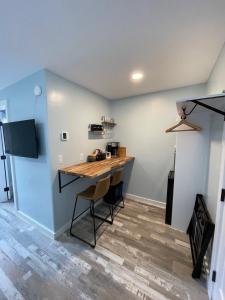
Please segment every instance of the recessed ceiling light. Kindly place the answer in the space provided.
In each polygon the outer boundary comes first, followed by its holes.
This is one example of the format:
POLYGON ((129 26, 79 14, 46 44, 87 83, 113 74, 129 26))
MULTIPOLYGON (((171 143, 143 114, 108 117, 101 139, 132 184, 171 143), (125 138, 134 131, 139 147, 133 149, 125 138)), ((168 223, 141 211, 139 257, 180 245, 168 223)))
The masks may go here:
POLYGON ((143 73, 138 71, 139 72, 133 72, 131 75, 131 79, 134 81, 139 81, 143 79, 144 75, 143 73))

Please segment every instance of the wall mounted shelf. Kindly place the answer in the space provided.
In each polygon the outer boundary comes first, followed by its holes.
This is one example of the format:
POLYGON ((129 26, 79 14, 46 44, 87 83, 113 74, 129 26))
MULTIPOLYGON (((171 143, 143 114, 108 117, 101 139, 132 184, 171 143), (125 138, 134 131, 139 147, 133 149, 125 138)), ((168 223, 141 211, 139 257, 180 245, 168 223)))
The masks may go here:
POLYGON ((113 127, 117 125, 116 123, 112 122, 102 121, 102 125, 108 127, 113 127))
POLYGON ((101 139, 106 138, 104 139, 110 138, 112 137, 113 129, 117 124, 114 121, 114 119, 106 119, 102 117, 101 122, 96 124, 89 124, 88 129, 88 133, 89 139, 101 139))
POLYGON ((181 115, 183 114, 183 107, 185 107, 188 114, 193 111, 198 112, 210 110, 211 111, 219 114, 225 117, 225 92, 221 94, 209 95, 204 97, 190 98, 191 99, 182 100, 177 102, 177 106, 178 114, 181 115))
POLYGON ((95 130, 97 131, 93 130, 89 130, 88 132, 92 134, 100 135, 104 135, 104 131, 99 131, 95 130))
POLYGON ((89 124, 88 128, 89 130, 89 132, 93 132, 102 133, 104 132, 104 128, 102 124, 89 124))

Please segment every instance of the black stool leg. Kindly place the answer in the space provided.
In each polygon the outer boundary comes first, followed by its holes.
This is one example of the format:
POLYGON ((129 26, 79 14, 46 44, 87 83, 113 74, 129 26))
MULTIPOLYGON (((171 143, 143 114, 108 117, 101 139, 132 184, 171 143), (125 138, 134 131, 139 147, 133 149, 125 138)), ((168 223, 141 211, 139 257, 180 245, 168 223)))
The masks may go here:
POLYGON ((111 221, 110 223, 112 226, 114 218, 113 217, 113 206, 110 204, 108 205, 109 209, 111 221))
POLYGON ((76 208, 78 197, 78 196, 77 194, 74 206, 72 218, 71 222, 70 231, 70 235, 72 232, 72 228, 73 224, 75 217, 74 219, 76 208))
POLYGON ((122 194, 122 200, 123 204, 122 208, 124 208, 125 207, 124 198, 122 194))
POLYGON ((91 200, 91 213, 93 220, 93 226, 94 240, 94 245, 91 246, 94 247, 96 246, 96 232, 95 219, 94 204, 93 200, 92 202, 91 200))
POLYGON ((71 224, 70 229, 70 235, 89 245, 94 248, 96 245, 96 228, 95 223, 94 208, 93 204, 94 204, 91 200, 90 203, 90 208, 87 209, 81 213, 76 217, 75 216, 76 209, 78 197, 77 195, 76 199, 73 212, 71 224), (94 232, 94 245, 85 240, 73 233, 72 234, 73 222, 77 219, 89 209, 90 209, 91 214, 93 218, 94 232))
POLYGON ((90 201, 90 207, 88 207, 85 211, 81 212, 78 216, 75 217, 76 213, 76 209, 78 198, 78 196, 76 196, 73 212, 70 229, 70 235, 84 242, 94 248, 96 245, 96 234, 98 229, 102 224, 104 222, 108 222, 108 223, 112 224, 113 218, 113 207, 110 211, 110 216, 112 217, 112 221, 102 218, 99 216, 95 215, 95 212, 94 201, 90 201), (93 228, 94 242, 93 244, 85 240, 73 233, 72 232, 73 224, 75 220, 79 219, 79 217, 87 211, 90 210, 90 215, 92 216, 93 222, 93 228), (100 223, 96 228, 95 218, 97 218, 103 221, 102 223, 100 223))

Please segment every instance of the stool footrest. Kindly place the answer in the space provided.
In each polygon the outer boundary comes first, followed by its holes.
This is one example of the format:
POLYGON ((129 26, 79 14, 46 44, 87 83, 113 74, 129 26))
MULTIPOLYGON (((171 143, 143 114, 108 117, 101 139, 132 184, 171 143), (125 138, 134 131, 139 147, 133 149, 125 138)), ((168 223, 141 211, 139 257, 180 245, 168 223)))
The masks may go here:
POLYGON ((76 220, 82 215, 90 209, 89 207, 86 209, 77 216, 76 217, 72 219, 72 223, 73 222, 76 220))
POLYGON ((111 221, 107 219, 112 216, 110 215, 112 214, 109 214, 104 218, 100 216, 95 214, 94 217, 103 221, 104 222, 106 222, 110 224, 113 224, 113 220, 112 219, 111 221))

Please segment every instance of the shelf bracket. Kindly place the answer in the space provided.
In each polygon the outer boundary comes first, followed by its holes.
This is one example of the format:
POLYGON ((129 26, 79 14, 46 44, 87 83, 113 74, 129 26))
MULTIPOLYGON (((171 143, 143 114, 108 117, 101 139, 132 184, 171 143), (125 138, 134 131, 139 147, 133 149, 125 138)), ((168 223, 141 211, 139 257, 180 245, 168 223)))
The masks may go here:
POLYGON ((58 172, 58 179, 59 189, 59 193, 63 192, 62 191, 62 189, 71 184, 81 178, 79 177, 81 176, 78 176, 72 180, 62 185, 61 175, 61 171, 59 169, 58 172))
POLYGON ((191 100, 191 102, 192 102, 207 109, 217 113, 224 116, 225 118, 225 112, 221 110, 218 109, 206 104, 201 102, 202 101, 195 100, 191 100))

